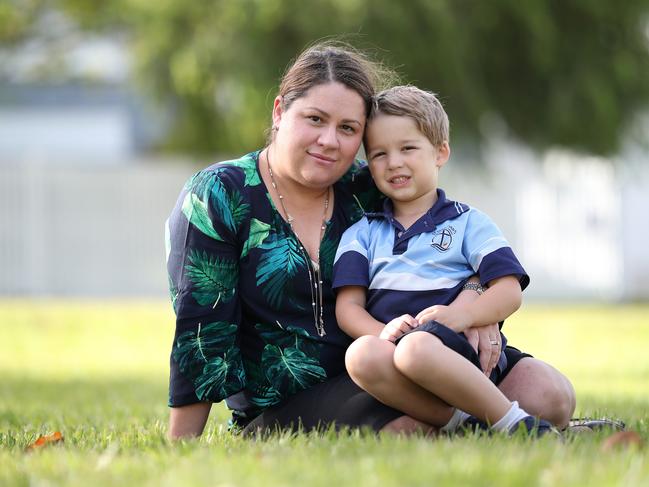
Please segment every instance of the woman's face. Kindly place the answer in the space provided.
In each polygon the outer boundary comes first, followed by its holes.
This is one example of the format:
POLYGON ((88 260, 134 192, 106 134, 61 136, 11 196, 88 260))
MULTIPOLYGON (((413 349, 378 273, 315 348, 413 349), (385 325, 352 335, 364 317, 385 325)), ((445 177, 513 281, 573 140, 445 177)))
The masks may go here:
POLYGON ((273 121, 277 129, 273 143, 274 149, 272 153, 276 160, 271 160, 275 172, 282 177, 309 188, 325 188, 337 181, 349 168, 352 163, 361 143, 366 120, 363 98, 355 91, 338 82, 330 82, 325 84, 317 85, 308 90, 305 95, 295 100, 286 111, 281 108, 281 97, 276 98, 273 113, 273 121))

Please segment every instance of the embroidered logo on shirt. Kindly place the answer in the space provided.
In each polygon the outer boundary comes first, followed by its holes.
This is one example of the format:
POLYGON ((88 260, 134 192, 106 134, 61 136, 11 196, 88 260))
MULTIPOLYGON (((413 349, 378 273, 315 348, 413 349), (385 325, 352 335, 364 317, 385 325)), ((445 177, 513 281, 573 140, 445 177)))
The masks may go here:
POLYGON ((448 250, 452 244, 453 236, 457 231, 450 225, 440 230, 433 232, 433 237, 431 242, 431 246, 435 248, 440 252, 444 252, 448 250))

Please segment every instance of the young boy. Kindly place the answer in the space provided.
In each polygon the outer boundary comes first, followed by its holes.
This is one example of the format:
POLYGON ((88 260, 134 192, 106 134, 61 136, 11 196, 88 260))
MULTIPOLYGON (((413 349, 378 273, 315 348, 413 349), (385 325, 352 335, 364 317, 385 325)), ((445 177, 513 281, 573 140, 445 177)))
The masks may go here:
MULTIPOLYGON (((448 200, 438 185, 438 172, 450 156, 447 115, 435 95, 410 86, 400 86, 377 94, 365 134, 365 146, 371 173, 377 186, 387 197, 383 212, 368 214, 344 233, 335 258, 333 286, 337 291, 336 312, 339 325, 352 338, 373 334, 394 343, 393 366, 414 387, 418 387, 457 409, 446 424, 433 424, 445 431, 455 430, 469 419, 475 425, 511 432, 521 427, 540 435, 553 430, 548 422, 534 418, 506 398, 496 386, 506 364, 504 353, 489 379, 482 372, 477 354, 462 332, 469 328, 500 322, 517 310, 529 278, 499 230, 486 215, 464 204, 448 200), (471 304, 448 307, 463 289, 474 289, 480 295, 471 304), (481 286, 468 281, 475 274, 479 275, 481 286)), ((418 405, 396 401, 390 405, 417 419, 429 422, 418 405)), ((507 340, 501 335, 491 340, 491 345, 504 348, 507 340)))

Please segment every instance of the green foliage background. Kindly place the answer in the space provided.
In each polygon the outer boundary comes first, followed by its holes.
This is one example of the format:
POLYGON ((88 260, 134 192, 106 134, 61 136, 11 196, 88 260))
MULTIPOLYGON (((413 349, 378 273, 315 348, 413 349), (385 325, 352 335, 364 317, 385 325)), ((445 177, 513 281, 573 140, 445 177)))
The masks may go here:
POLYGON ((349 41, 399 70, 403 80, 440 93, 451 116, 454 136, 472 141, 491 136, 491 127, 505 126, 510 133, 537 148, 559 145, 606 155, 618 149, 625 130, 639 112, 647 108, 649 97, 649 0, 591 2, 582 0, 415 0, 405 1, 383 0, 115 0, 7 0, 0 5, 0 40, 10 44, 33 34, 33 22, 45 9, 60 8, 88 30, 127 34, 136 62, 136 73, 146 91, 173 109, 173 128, 163 148, 194 153, 240 153, 262 145, 278 80, 289 61, 306 45, 324 37, 346 34, 349 41))

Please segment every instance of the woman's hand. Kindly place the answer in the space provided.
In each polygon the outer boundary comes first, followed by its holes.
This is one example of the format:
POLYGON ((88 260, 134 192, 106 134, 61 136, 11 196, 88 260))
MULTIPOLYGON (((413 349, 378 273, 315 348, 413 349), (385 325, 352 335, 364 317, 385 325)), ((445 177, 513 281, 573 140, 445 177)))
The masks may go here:
POLYGON ((486 376, 490 375, 493 369, 497 365, 501 352, 501 337, 499 328, 497 324, 489 325, 465 329, 464 333, 468 341, 478 354, 481 366, 486 376))
POLYGON ((407 313, 388 322, 380 333, 379 338, 394 342, 406 332, 418 326, 417 320, 407 313))
POLYGON ((416 317, 418 324, 422 324, 428 321, 434 320, 458 333, 462 332, 472 325, 472 318, 466 308, 461 306, 450 307, 445 305, 434 305, 419 312, 416 317))

